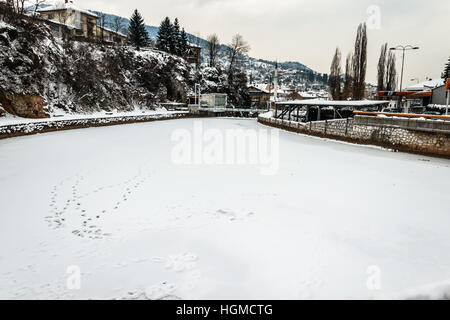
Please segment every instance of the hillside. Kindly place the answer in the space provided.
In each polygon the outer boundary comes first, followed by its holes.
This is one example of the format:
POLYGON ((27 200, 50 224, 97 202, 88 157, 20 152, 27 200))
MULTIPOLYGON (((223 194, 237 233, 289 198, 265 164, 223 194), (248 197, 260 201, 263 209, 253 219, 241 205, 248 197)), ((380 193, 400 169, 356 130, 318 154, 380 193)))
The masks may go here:
MULTIPOLYGON (((328 77, 311 69, 300 62, 289 61, 287 62, 279 62, 279 76, 280 84, 292 86, 303 86, 307 87, 314 83, 327 86, 328 82, 328 77)), ((276 62, 262 59, 255 58, 250 56, 242 56, 242 68, 248 76, 249 80, 253 80, 254 82, 269 83, 270 77, 273 73, 275 68, 276 62)), ((190 42, 202 47, 202 61, 206 64, 208 60, 207 55, 207 51, 208 41, 195 35, 187 33, 190 42)), ((228 46, 220 45, 219 61, 222 68, 226 68, 228 63, 227 52, 228 46)), ((105 25, 112 25, 115 18, 121 17, 125 26, 129 25, 129 19, 115 15, 102 13, 105 15, 105 25)), ((147 32, 152 40, 155 41, 160 27, 146 25, 147 32)), ((123 28, 122 32, 126 33, 126 28, 123 28)), ((91 11, 97 14, 101 13, 97 11, 91 11)))
POLYGON ((90 113, 102 111, 130 111, 138 109, 155 109, 160 102, 174 101, 185 102, 188 95, 192 93, 195 83, 201 83, 203 92, 223 92, 228 94, 230 103, 238 105, 246 105, 246 87, 241 82, 229 86, 221 69, 209 68, 197 68, 180 57, 155 50, 137 51, 130 47, 111 47, 93 43, 70 41, 64 41, 60 38, 55 38, 46 24, 25 16, 18 16, 4 21, 0 20, 0 65, 2 69, 0 76, 0 115, 7 113, 16 116, 34 118, 40 118, 62 113, 90 113))

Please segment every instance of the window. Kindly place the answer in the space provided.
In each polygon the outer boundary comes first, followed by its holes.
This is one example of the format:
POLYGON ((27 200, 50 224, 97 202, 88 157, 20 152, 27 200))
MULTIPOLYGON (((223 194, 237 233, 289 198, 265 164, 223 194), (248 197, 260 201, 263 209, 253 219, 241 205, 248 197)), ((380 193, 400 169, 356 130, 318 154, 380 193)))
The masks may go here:
POLYGON ((48 20, 49 19, 51 20, 55 18, 54 14, 49 14, 48 16, 48 20))
POLYGON ((226 97, 224 96, 216 96, 215 98, 215 102, 216 106, 226 106, 226 97))

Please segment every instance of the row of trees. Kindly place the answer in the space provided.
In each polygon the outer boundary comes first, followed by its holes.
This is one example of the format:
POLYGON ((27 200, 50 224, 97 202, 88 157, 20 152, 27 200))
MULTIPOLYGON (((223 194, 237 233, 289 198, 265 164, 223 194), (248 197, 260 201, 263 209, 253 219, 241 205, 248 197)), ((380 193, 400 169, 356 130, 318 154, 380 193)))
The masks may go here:
POLYGON ((387 43, 383 45, 382 44, 380 56, 378 64, 377 89, 379 91, 394 91, 396 87, 396 77, 397 75, 395 61, 395 55, 392 51, 388 51, 388 45, 387 43))
POLYGON ((356 100, 360 100, 364 98, 365 94, 365 81, 367 66, 367 28, 365 23, 363 23, 358 26, 357 34, 355 42, 354 51, 348 54, 346 58, 345 72, 342 78, 341 59, 341 52, 339 48, 336 49, 332 62, 330 70, 329 83, 330 90, 333 100, 347 100, 351 99, 356 100))
MULTIPOLYGON (((249 52, 251 47, 245 39, 239 34, 235 34, 232 39, 232 40, 226 47, 226 53, 228 60, 228 67, 226 71, 228 78, 228 82, 231 87, 238 73, 240 78, 240 70, 241 64, 244 57, 249 52)), ((210 67, 218 67, 218 61, 217 61, 220 50, 221 43, 218 36, 214 32, 214 34, 207 36, 207 53, 210 67)))
POLYGON ((27 8, 32 8, 35 14, 40 5, 46 3, 46 0, 6 0, 6 4, 16 13, 19 14, 24 14, 27 8))
POLYGON ((180 56, 183 56, 186 52, 188 48, 188 41, 185 29, 180 27, 179 23, 178 18, 175 18, 173 25, 171 21, 167 16, 161 23, 158 33, 157 41, 156 46, 159 50, 163 51, 180 56))

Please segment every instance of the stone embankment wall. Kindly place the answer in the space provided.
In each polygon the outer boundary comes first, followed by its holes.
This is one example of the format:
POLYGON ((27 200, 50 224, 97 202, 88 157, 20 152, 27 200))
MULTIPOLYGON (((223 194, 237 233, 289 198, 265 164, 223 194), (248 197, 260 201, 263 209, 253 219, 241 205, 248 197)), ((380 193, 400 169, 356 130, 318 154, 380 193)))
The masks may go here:
POLYGON ((50 119, 47 121, 31 122, 22 124, 4 125, 0 125, 0 139, 18 136, 55 131, 93 127, 106 126, 131 123, 146 122, 152 121, 176 119, 193 117, 190 113, 183 112, 175 113, 165 113, 149 115, 139 115, 121 116, 113 117, 95 118, 60 120, 50 119))
POLYGON ((450 121, 445 121, 376 117, 368 116, 357 116, 353 119, 341 119, 303 123, 271 118, 260 116, 258 119, 260 123, 287 130, 300 133, 329 138, 355 143, 376 145, 400 151, 450 158, 450 121))

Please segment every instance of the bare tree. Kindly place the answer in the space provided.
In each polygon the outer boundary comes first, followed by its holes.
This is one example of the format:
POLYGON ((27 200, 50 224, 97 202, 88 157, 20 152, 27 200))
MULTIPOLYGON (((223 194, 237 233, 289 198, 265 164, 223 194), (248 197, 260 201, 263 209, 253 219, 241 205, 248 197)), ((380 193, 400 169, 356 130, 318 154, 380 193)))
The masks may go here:
POLYGON ((243 55, 247 54, 250 50, 250 46, 247 41, 246 42, 240 34, 233 35, 232 42, 228 45, 229 65, 228 75, 230 79, 231 78, 233 74, 234 69, 238 67, 240 63, 240 61, 243 55))
POLYGON ((28 1, 26 0, 15 0, 15 4, 14 1, 9 1, 10 5, 11 3, 13 8, 14 8, 15 12, 19 14, 23 14, 25 10, 25 3, 28 1))
POLYGON ((7 6, 13 9, 14 9, 14 0, 6 0, 6 2, 7 6))
POLYGON ((33 6, 34 8, 33 13, 35 17, 37 12, 37 11, 41 5, 46 3, 46 0, 35 0, 34 4, 33 6))
POLYGON ((381 47, 381 51, 378 64, 378 80, 377 89, 378 91, 382 91, 386 89, 386 84, 385 79, 387 64, 386 66, 387 60, 387 50, 388 44, 386 43, 381 47))
POLYGON ((342 93, 342 100, 347 100, 352 97, 352 84, 353 80, 352 71, 352 64, 353 58, 352 53, 349 53, 346 58, 345 73, 344 87, 342 93))
POLYGON ((113 21, 112 19, 111 26, 112 30, 116 32, 117 33, 122 33, 125 27, 125 19, 121 17, 117 16, 114 16, 113 21))
POLYGON ((395 53, 391 52, 390 51, 387 60, 386 68, 385 81, 385 90, 390 91, 395 91, 396 85, 396 78, 397 76, 396 67, 395 63, 396 59, 395 53))
POLYGON ((209 66, 213 68, 216 64, 216 60, 219 49, 220 43, 219 38, 217 34, 213 34, 207 37, 208 44, 207 46, 208 50, 209 60, 209 66))
POLYGON ((367 31, 366 24, 362 22, 358 27, 353 58, 353 68, 352 72, 353 76, 353 98, 356 100, 360 100, 364 97, 365 91, 365 82, 367 63, 367 31))
POLYGON ((340 100, 341 98, 341 53, 339 48, 337 47, 333 58, 330 70, 329 82, 330 92, 332 96, 333 100, 340 100))

